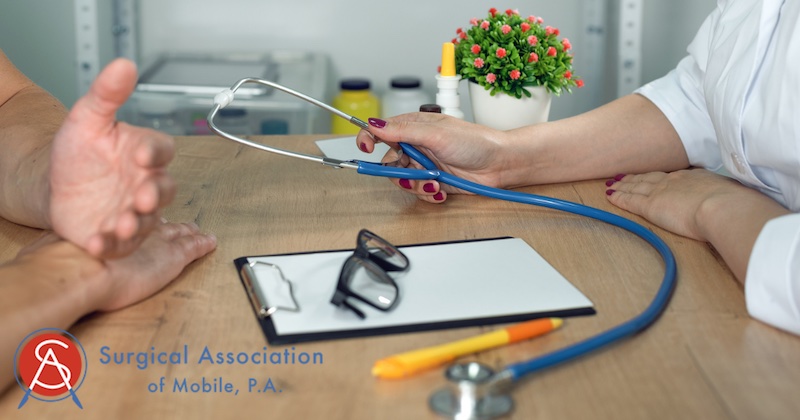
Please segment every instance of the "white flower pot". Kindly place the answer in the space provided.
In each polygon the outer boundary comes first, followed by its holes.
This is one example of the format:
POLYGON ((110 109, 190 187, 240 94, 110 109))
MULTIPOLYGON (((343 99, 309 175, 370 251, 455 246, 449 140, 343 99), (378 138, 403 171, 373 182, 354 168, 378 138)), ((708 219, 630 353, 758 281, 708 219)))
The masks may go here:
POLYGON ((524 96, 519 99, 501 92, 496 93, 495 96, 491 96, 489 91, 479 84, 469 81, 469 92, 474 119, 476 123, 500 130, 508 130, 547 121, 549 116, 552 94, 543 86, 528 87, 531 97, 524 96))

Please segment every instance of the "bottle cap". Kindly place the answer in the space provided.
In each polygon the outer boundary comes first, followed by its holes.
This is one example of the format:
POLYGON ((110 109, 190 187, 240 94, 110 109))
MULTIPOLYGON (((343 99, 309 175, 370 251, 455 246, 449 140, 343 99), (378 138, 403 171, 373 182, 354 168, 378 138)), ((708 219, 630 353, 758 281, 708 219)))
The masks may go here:
POLYGON ((418 88, 421 86, 421 82, 419 78, 410 76, 408 77, 396 77, 391 79, 390 85, 392 88, 405 89, 409 89, 418 88))
POLYGON ((445 42, 447 43, 443 43, 442 48, 441 67, 440 74, 441 76, 450 77, 456 75, 455 66, 455 59, 454 44, 450 42, 445 42))
POLYGON ((436 104, 424 104, 420 106, 419 111, 420 112, 442 113, 442 108, 440 105, 436 104))
POLYGON ((368 79, 356 78, 350 79, 344 79, 340 81, 340 88, 343 90, 370 90, 370 82, 368 79))

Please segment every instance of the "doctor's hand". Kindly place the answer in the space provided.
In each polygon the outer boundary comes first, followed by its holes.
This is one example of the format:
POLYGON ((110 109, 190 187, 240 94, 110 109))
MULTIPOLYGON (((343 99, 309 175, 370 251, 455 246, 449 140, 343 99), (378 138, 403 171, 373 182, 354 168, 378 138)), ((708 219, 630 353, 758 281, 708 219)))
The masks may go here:
MULTIPOLYGON (((606 192, 609 201, 616 206, 645 218, 651 222, 671 232, 694 239, 710 243, 717 232, 713 231, 715 224, 728 231, 732 231, 756 219, 751 217, 740 217, 741 212, 750 212, 764 216, 786 214, 789 212, 769 197, 730 178, 719 175, 704 169, 689 169, 669 173, 655 172, 638 175, 620 175, 606 182, 608 188, 606 192)), ((763 219, 760 225, 754 227, 756 234, 764 223, 763 219)))
POLYGON ((641 175, 619 175, 606 183, 608 198, 612 204, 643 217, 665 229, 683 236, 710 243, 728 265, 735 276, 743 282, 746 276, 748 264, 756 240, 766 223, 774 219, 791 213, 776 201, 756 190, 745 186, 734 180, 702 169, 693 169, 668 173, 654 172, 641 175))
POLYGON ((115 121, 115 114, 132 93, 137 81, 136 66, 128 60, 118 59, 108 65, 99 75, 86 95, 78 100, 53 140, 50 171, 50 217, 53 228, 60 236, 73 242, 95 257, 117 257, 127 255, 139 245, 160 220, 160 210, 174 198, 176 185, 165 169, 175 154, 173 140, 170 136, 150 129, 135 127, 115 121))
MULTIPOLYGON (((369 119, 369 131, 361 130, 356 138, 357 146, 364 152, 371 153, 377 140, 389 144, 392 149, 383 157, 382 162, 397 162, 398 166, 419 169, 423 167, 416 162, 412 161, 405 155, 400 156, 398 143, 403 142, 414 146, 427 156, 442 170, 471 181, 494 187, 503 187, 503 171, 507 166, 503 144, 505 133, 482 126, 463 121, 446 115, 434 113, 409 113, 390 118, 386 121, 374 118, 369 119)), ((462 190, 441 184, 434 180, 424 180, 392 179, 391 181, 403 190, 417 195, 420 199, 434 203, 440 203, 446 200, 447 193, 466 193, 462 190)))

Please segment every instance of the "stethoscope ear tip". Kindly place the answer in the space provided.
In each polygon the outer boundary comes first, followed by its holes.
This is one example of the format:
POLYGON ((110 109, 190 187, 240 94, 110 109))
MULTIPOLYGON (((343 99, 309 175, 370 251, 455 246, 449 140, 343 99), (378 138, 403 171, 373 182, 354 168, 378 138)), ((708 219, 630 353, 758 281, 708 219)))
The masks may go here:
POLYGON ((513 401, 509 394, 497 394, 497 388, 493 387, 495 372, 489 367, 483 364, 475 362, 451 365, 444 373, 449 383, 444 387, 434 392, 429 399, 429 407, 439 415, 455 419, 491 419, 509 414, 513 409, 513 401))
POLYGON ((234 93, 232 89, 225 89, 219 93, 215 96, 213 101, 214 105, 219 105, 220 109, 224 108, 231 103, 234 99, 234 93))

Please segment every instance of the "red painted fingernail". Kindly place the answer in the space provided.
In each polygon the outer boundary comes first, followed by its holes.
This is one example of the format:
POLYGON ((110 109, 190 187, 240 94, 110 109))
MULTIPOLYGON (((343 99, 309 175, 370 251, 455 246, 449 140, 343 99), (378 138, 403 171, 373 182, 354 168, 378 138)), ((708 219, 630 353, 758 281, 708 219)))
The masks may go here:
POLYGON ((617 190, 611 189, 607 189, 606 191, 606 195, 610 196, 611 195, 617 190))
POLYGON ((425 192, 432 193, 436 191, 435 185, 434 184, 429 182, 429 183, 424 184, 423 189, 425 192))
POLYGON ((612 186, 615 182, 617 182, 616 180, 612 179, 611 180, 607 180, 605 184, 608 187, 612 186))
POLYGON ((620 181, 627 175, 625 174, 619 174, 612 178, 616 181, 620 181))
POLYGON ((441 201, 445 198, 444 197, 442 193, 443 192, 439 192, 433 196, 434 200, 439 201, 441 201))
POLYGON ((411 189, 412 187, 409 179, 401 179, 400 178, 399 183, 403 188, 407 189, 411 189))
POLYGON ((360 143, 359 147, 362 152, 367 153, 368 153, 367 147, 365 143, 360 143))
POLYGON ((386 126, 387 122, 381 119, 377 118, 369 118, 368 120, 369 124, 377 128, 383 128, 386 126))

